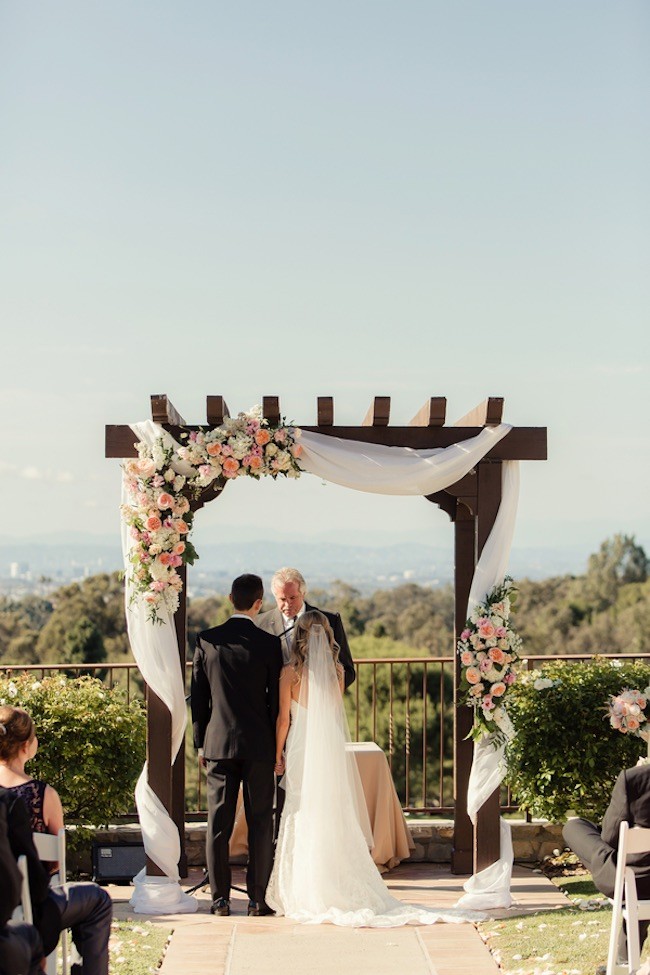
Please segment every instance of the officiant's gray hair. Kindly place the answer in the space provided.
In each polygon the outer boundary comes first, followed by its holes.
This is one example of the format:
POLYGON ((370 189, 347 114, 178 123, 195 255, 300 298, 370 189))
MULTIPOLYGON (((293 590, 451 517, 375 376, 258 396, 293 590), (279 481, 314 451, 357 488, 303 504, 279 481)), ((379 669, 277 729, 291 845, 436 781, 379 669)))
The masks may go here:
POLYGON ((272 579, 271 588, 274 593, 278 586, 293 582, 297 584, 300 592, 305 597, 307 590, 306 581, 302 575, 296 568, 288 567, 284 567, 276 571, 272 579))

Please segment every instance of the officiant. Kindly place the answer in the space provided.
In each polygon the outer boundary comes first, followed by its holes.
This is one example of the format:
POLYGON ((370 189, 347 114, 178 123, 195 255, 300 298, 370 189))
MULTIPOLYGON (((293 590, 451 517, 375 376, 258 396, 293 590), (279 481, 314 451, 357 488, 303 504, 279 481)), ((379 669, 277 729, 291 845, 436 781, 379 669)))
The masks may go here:
POLYGON ((339 648, 339 659, 344 669, 344 681, 346 689, 354 682, 356 674, 341 616, 318 608, 306 602, 307 585, 303 576, 296 568, 286 567, 277 570, 272 579, 271 587, 276 603, 276 609, 258 615, 256 622, 260 628, 281 638, 284 663, 289 663, 294 637, 294 628, 297 621, 305 612, 320 612, 326 617, 332 629, 335 641, 339 648))

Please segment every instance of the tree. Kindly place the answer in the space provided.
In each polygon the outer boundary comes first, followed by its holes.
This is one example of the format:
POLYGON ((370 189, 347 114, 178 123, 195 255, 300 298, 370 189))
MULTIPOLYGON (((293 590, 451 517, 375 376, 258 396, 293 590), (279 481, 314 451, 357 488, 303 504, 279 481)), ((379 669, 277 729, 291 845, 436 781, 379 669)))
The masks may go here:
POLYGON ((634 536, 617 534, 611 539, 607 539, 602 543, 598 552, 590 556, 585 583, 585 589, 589 602, 593 603, 598 611, 614 604, 620 588, 624 585, 632 583, 645 582, 648 577, 650 563, 642 546, 636 544, 634 536))

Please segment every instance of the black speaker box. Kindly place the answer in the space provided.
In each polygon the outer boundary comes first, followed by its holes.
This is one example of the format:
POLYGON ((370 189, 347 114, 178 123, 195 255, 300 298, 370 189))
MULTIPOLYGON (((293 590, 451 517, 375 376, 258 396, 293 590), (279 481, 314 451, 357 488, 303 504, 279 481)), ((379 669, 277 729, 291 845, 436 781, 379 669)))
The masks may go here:
POLYGON ((126 884, 131 882, 133 878, 145 865, 145 852, 143 844, 113 843, 106 843, 92 842, 92 867, 93 871, 92 880, 100 884, 126 884))

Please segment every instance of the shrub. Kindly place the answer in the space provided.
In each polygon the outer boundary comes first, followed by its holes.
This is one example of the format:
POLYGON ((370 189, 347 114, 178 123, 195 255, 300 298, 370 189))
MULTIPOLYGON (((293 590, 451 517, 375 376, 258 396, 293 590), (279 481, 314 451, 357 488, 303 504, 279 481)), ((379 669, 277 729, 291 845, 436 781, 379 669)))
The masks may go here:
POLYGON ((116 816, 133 808, 133 789, 145 758, 146 720, 143 705, 139 702, 127 703, 125 693, 119 688, 110 689, 99 680, 88 677, 69 679, 59 676, 36 680, 30 674, 10 678, 0 677, 0 703, 23 707, 29 712, 35 724, 40 747, 28 770, 34 777, 46 781, 59 793, 67 820, 74 820, 90 826, 105 826, 116 816))
POLYGON ((650 684, 650 670, 646 664, 595 659, 584 663, 549 662, 540 669, 523 674, 513 687, 509 712, 517 734, 507 749, 507 779, 521 807, 536 816, 554 821, 562 821, 569 811, 599 821, 606 810, 616 778, 621 770, 635 765, 639 757, 646 754, 646 742, 638 737, 618 732, 609 726, 607 705, 610 696, 618 694, 625 687, 643 690, 650 684), (553 681, 552 686, 539 686, 539 679, 553 681))

